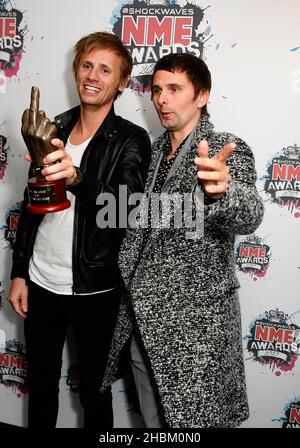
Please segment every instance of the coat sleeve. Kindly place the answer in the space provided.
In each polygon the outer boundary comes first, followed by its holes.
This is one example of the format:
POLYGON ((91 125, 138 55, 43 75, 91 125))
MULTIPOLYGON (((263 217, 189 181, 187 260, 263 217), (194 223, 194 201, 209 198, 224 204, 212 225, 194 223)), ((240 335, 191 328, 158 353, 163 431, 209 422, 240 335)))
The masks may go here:
POLYGON ((256 173, 253 153, 247 144, 235 136, 234 141, 237 146, 232 155, 228 158, 227 163, 229 167, 230 180, 228 189, 220 200, 205 206, 206 219, 219 227, 222 231, 239 234, 248 234, 253 233, 260 224, 262 220, 264 211, 263 203, 258 193, 256 186, 256 173))
POLYGON ((96 203, 98 196, 103 193, 112 193, 117 200, 119 192, 119 186, 125 186, 127 190, 127 199, 131 194, 139 192, 142 193, 144 188, 145 179, 150 160, 151 152, 151 143, 147 132, 141 127, 135 126, 132 132, 128 132, 114 169, 114 173, 111 179, 107 181, 102 179, 100 180, 85 173, 78 169, 80 180, 77 184, 67 187, 73 193, 82 206, 89 211, 94 212, 99 208, 96 203))

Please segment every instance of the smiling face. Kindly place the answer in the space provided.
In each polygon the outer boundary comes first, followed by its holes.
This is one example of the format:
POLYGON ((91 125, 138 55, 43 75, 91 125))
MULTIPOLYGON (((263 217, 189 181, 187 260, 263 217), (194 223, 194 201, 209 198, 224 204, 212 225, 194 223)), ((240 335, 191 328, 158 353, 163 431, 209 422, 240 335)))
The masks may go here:
POLYGON ((78 93, 83 107, 101 108, 104 107, 110 108, 118 91, 123 91, 126 86, 128 79, 121 80, 121 60, 119 56, 110 50, 97 48, 89 51, 84 52, 80 60, 76 74, 76 81, 78 93))
POLYGON ((193 85, 189 80, 184 72, 177 71, 171 72, 164 70, 159 70, 154 73, 152 85, 152 100, 161 122, 162 126, 168 130, 174 132, 180 132, 184 137, 188 135, 198 122, 201 115, 201 107, 207 103, 209 95, 207 91, 201 92, 195 98, 195 91, 193 85))

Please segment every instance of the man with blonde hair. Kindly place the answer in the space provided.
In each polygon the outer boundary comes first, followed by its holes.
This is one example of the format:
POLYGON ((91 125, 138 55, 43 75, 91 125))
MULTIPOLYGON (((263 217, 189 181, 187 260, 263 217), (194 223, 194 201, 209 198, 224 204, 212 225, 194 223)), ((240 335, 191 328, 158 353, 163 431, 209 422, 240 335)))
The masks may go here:
POLYGON ((59 139, 51 139, 51 123, 39 109, 39 91, 33 88, 30 109, 23 114, 22 132, 27 145, 39 143, 38 136, 42 134, 50 136, 44 144, 53 145, 55 150, 44 157, 42 174, 49 181, 64 179, 71 208, 56 213, 41 215, 31 215, 27 210, 27 190, 25 194, 13 253, 12 282, 9 299, 16 312, 25 319, 25 339, 27 351, 29 400, 28 427, 55 427, 58 413, 58 397, 63 348, 69 325, 74 332, 80 380, 80 400, 84 410, 84 427, 89 428, 113 427, 112 397, 110 388, 103 395, 99 391, 120 301, 120 274, 117 262, 118 252, 125 230, 120 228, 99 228, 95 219, 100 208, 99 195, 110 193, 118 200, 119 186, 124 186, 128 195, 143 191, 145 177, 150 157, 150 140, 145 130, 114 113, 114 101, 124 90, 129 80, 132 67, 132 58, 118 37, 107 32, 97 32, 84 37, 76 44, 73 68, 81 105, 55 117, 55 123, 59 133, 59 139))

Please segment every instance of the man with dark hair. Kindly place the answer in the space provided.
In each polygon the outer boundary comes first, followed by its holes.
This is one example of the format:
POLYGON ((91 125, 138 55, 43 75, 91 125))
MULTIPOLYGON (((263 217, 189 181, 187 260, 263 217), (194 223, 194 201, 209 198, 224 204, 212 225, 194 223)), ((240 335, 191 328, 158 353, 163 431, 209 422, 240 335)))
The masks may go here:
MULTIPOLYGON (((215 132, 206 108, 211 86, 210 72, 203 61, 190 54, 169 54, 157 62, 152 79, 152 100, 160 120, 167 131, 155 141, 145 189, 146 200, 142 201, 135 227, 128 230, 119 254, 119 264, 127 290, 128 300, 118 320, 113 350, 119 350, 123 341, 131 334, 131 359, 141 410, 146 427, 235 427, 248 417, 248 409, 243 360, 239 303, 236 291, 239 286, 234 267, 234 235, 252 233, 260 224, 263 214, 263 205, 255 186, 256 176, 252 151, 243 140, 231 134, 215 132), (190 206, 182 199, 179 209, 173 206, 174 220, 166 222, 163 212, 165 198, 192 198, 190 206), (160 207, 157 206, 156 195, 160 195, 160 207), (194 220, 198 212, 203 219, 194 220), (185 221, 178 225, 183 214, 185 221), (200 225, 192 227, 193 222, 200 225)), ((112 351, 110 359, 114 361, 116 352, 112 351)))
MULTIPOLYGON (((56 117, 55 122, 59 132, 59 139, 50 139, 44 144, 53 145, 55 150, 43 159, 44 168, 42 172, 48 182, 64 178, 71 207, 58 213, 42 215, 31 215, 27 210, 28 199, 25 193, 13 254, 12 281, 9 299, 16 312, 25 319, 25 339, 27 351, 29 400, 28 427, 55 427, 58 413, 58 397, 63 348, 69 325, 74 332, 80 380, 80 401, 84 409, 84 427, 89 428, 108 428, 113 426, 112 398, 110 388, 103 395, 99 391, 120 301, 120 274, 117 262, 118 252, 125 230, 120 228, 98 228, 96 218, 99 211, 101 194, 112 193, 118 205, 119 186, 123 186, 128 195, 142 191, 150 158, 150 141, 146 130, 114 114, 114 100, 125 88, 129 80, 132 67, 131 56, 117 36, 102 31, 82 38, 75 46, 74 73, 81 105, 56 117)), ((42 143, 41 135, 50 135, 53 125, 39 108, 38 90, 33 89, 30 109, 23 114, 22 134, 27 144, 37 145, 42 143)))
MULTIPOLYGON (((159 70, 167 71, 172 73, 176 72, 185 73, 187 80, 193 85, 194 99, 202 92, 210 92, 212 84, 211 74, 206 64, 202 59, 195 57, 191 57, 191 55, 186 53, 175 53, 160 59, 155 65, 151 80, 151 89, 153 88, 154 74, 159 70)), ((206 102, 201 107, 201 114, 209 116, 206 102)))

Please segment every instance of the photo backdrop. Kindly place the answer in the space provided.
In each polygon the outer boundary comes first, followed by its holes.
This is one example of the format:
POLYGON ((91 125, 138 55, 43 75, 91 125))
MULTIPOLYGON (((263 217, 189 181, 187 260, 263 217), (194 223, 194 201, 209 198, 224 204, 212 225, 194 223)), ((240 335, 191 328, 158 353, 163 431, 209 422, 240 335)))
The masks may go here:
MULTIPOLYGON (((183 0, 176 1, 100 0, 50 0, 0 0, 0 386, 0 421, 26 427, 26 407, 27 403, 25 347, 22 321, 12 310, 6 299, 10 284, 11 255, 28 168, 24 155, 26 151, 20 132, 21 114, 29 105, 31 85, 37 85, 41 92, 41 107, 51 119, 57 114, 79 103, 72 73, 73 44, 84 35, 96 31, 111 31, 121 37, 132 53, 134 64, 132 82, 115 105, 117 113, 147 129, 153 141, 163 131, 153 109, 149 92, 149 80, 153 65, 159 57, 170 52, 189 52, 204 58, 212 73, 213 85, 209 103, 209 110, 217 131, 232 132, 245 140, 254 151, 258 177, 257 186, 266 206, 263 224, 250 236, 237 236, 235 250, 236 268, 241 285, 240 292, 247 385, 251 416, 241 427, 300 427, 300 267, 299 244, 300 210, 300 138, 299 115, 300 85, 300 4, 298 0, 183 0)), ((65 347, 60 389, 60 406, 58 427, 82 426, 82 414, 78 401, 78 377, 71 339, 65 347)), ((113 391, 116 427, 134 427, 142 423, 128 400, 128 389, 123 379, 114 384, 113 391)), ((86 359, 92 370, 94 360, 86 359)), ((94 344, 97 357, 97 341, 90 341, 94 344)), ((49 306, 49 312, 57 312, 49 306)))

